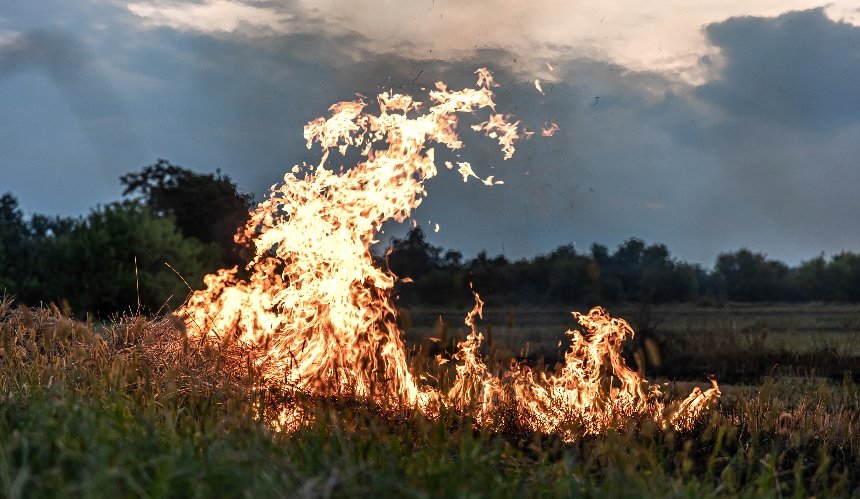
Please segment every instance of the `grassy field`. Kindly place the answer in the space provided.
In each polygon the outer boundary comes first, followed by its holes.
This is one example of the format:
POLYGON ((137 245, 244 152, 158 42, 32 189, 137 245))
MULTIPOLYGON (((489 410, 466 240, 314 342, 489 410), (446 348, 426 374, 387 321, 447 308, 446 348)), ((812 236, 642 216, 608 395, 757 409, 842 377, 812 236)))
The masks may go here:
MULTIPOLYGON (((645 330, 629 354, 650 350, 644 368, 660 380, 675 379, 666 389, 685 394, 693 383, 705 385, 706 366, 684 366, 693 375, 674 378, 666 366, 682 358, 712 362, 726 355, 725 365, 746 361, 743 372, 724 368, 734 379, 723 383, 723 398, 719 406, 693 430, 683 433, 662 430, 646 419, 628 429, 566 443, 550 435, 475 430, 467 414, 445 413, 435 422, 408 411, 388 412, 350 400, 287 399, 260 388, 260 379, 236 348, 188 343, 172 321, 131 318, 106 328, 73 322, 55 311, 18 309, 8 303, 0 305, 0 492, 3 496, 168 497, 204 496, 243 497, 389 496, 393 497, 666 496, 860 496, 860 391, 850 371, 837 374, 836 364, 856 354, 858 307, 730 307, 722 309, 668 308, 612 310, 645 330), (274 406, 285 403, 303 404, 314 414, 315 424, 293 433, 276 432, 265 421, 274 406), (782 370, 767 366, 770 353, 792 352, 794 365, 782 370), (826 374, 801 364, 814 361, 829 367, 826 374), (667 346, 687 335, 677 353, 667 346)), ((548 364, 564 328, 574 326, 566 310, 488 310, 486 325, 491 325, 497 363, 505 355, 548 364)), ((436 324, 438 313, 412 309, 403 320, 416 362, 435 344, 426 340, 430 335, 461 335, 462 312, 446 311, 444 324, 436 324)))
MULTIPOLYGON (((708 373, 725 382, 758 382, 765 376, 807 376, 840 379, 846 375, 860 382, 860 306, 809 304, 783 305, 756 305, 732 304, 720 307, 703 307, 690 305, 632 306, 608 307, 609 314, 626 319, 636 331, 636 336, 628 347, 631 355, 641 348, 645 371, 653 377, 703 379, 708 373)), ((488 337, 487 347, 495 350, 500 361, 516 358, 553 365, 567 349, 564 332, 577 325, 567 307, 494 307, 489 303, 484 309, 483 329, 488 337)), ((466 332, 462 325, 465 310, 410 309, 405 311, 403 322, 407 343, 426 349, 433 346, 427 339, 445 337, 451 343, 461 340, 466 332)))

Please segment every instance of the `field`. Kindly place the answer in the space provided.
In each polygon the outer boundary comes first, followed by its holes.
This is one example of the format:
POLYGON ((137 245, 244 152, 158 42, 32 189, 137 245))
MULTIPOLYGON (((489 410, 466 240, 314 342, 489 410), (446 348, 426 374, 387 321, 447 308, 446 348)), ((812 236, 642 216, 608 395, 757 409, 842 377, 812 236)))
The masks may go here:
MULTIPOLYGON (((0 493, 7 497, 36 496, 138 497, 193 496, 327 497, 332 496, 455 497, 591 496, 624 497, 661 496, 855 496, 860 492, 860 389, 856 386, 860 335, 860 307, 827 306, 629 307, 609 310, 630 320, 639 333, 628 349, 628 358, 668 392, 687 393, 692 384, 705 387, 708 373, 720 380, 723 396, 719 405, 690 432, 662 430, 646 419, 626 429, 565 443, 553 436, 474 428, 468 415, 448 412, 431 421, 408 411, 373 407, 354 400, 291 398, 259 389, 260 381, 237 347, 188 343, 173 320, 130 318, 105 326, 77 323, 55 310, 31 310, 0 303, 0 435, 0 493), (314 416, 315 424, 292 432, 275 431, 265 422, 274 404, 303 404, 314 416)), ((495 366, 514 358, 551 368, 564 348, 562 331, 575 325, 565 309, 493 309, 489 304, 482 327, 487 337, 485 353, 495 366)), ((463 311, 439 311, 405 310, 402 320, 413 363, 426 362, 463 335, 463 311)))
MULTIPOLYGON (((626 319, 636 331, 636 336, 628 348, 631 354, 641 348, 645 370, 652 377, 668 376, 674 379, 704 379, 705 374, 713 374, 722 382, 760 381, 764 376, 789 376, 820 377, 837 380, 847 374, 858 378, 860 371, 860 306, 811 304, 775 305, 733 304, 719 307, 705 307, 689 305, 669 305, 651 306, 631 305, 608 308, 612 315, 626 319)), ((495 308, 489 303, 484 310, 483 330, 488 334, 488 346, 494 346, 499 360, 516 357, 552 365, 562 356, 566 347, 564 331, 577 326, 569 308, 553 307, 507 307, 495 308)), ((452 343, 464 337, 463 320, 465 310, 410 309, 406 311, 402 320, 407 342, 426 348, 433 345, 426 339, 446 336, 452 343)))

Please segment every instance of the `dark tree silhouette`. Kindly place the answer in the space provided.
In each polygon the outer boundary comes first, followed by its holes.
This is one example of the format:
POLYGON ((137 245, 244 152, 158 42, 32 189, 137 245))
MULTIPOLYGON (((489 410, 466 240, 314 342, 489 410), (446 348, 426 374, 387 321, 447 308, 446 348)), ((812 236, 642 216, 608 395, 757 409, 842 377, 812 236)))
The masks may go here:
POLYGON ((785 282, 789 269, 784 263, 773 260, 768 260, 764 254, 754 253, 747 249, 742 249, 736 252, 721 254, 717 260, 715 268, 716 278, 720 279, 724 288, 726 297, 733 301, 774 301, 784 299, 785 282))
POLYGON ((147 166, 141 172, 125 174, 119 181, 126 187, 122 195, 136 197, 148 207, 153 215, 161 217, 172 217, 177 227, 184 236, 194 238, 204 243, 214 243, 221 249, 223 261, 228 265, 240 264, 244 261, 240 255, 241 249, 233 240, 238 228, 245 226, 253 198, 251 194, 241 192, 228 176, 221 174, 219 170, 214 174, 200 174, 171 163, 160 158, 155 164, 147 166))
POLYGON ((442 262, 441 254, 442 249, 431 245, 427 242, 423 230, 419 227, 415 227, 408 232, 404 239, 393 239, 391 251, 387 258, 389 267, 397 276, 418 279, 432 270, 440 267, 442 262))
POLYGON ((22 212, 19 208, 17 200, 10 192, 0 196, 0 296, 6 290, 10 291, 20 288, 22 278, 25 276, 30 262, 27 261, 30 254, 30 234, 22 212))

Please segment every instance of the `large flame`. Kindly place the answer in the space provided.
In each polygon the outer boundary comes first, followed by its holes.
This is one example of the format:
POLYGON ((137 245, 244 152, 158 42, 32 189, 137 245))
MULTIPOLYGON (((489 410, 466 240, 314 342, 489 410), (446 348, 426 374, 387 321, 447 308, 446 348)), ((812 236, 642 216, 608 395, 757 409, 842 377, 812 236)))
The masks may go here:
MULTIPOLYGON (((204 341, 243 342, 264 353, 255 360, 270 384, 316 396, 347 395, 385 406, 413 407, 432 417, 444 406, 472 412, 479 424, 492 425, 504 415, 512 416, 520 425, 540 432, 556 432, 566 439, 601 432, 629 416, 647 415, 663 425, 690 426, 704 408, 719 397, 717 385, 704 392, 696 390, 686 400, 666 408, 660 391, 626 366, 621 354, 622 342, 634 333, 624 320, 610 318, 600 307, 576 316, 585 332, 567 331, 572 344, 562 369, 552 376, 515 363, 501 377, 491 372, 478 353, 483 338, 476 325, 483 303, 475 293, 476 306, 465 319, 471 333, 458 347, 455 382, 447 393, 419 382, 420 373, 411 373, 390 292, 398 277, 374 264, 370 249, 385 220, 404 221, 425 197, 425 181, 437 175, 433 145, 459 150, 463 145, 457 134, 458 114, 490 109, 488 119, 471 127, 498 141, 506 160, 515 153, 515 141, 530 134, 520 133, 518 123, 494 111, 492 74, 482 67, 476 88, 451 91, 441 82, 429 94, 430 106, 408 96, 386 92, 377 96, 378 113, 370 113, 364 99, 332 105, 332 116, 311 121, 303 132, 309 148, 318 143, 323 151, 320 164, 296 166, 255 210, 238 238, 254 244, 255 256, 248 265, 249 278, 240 280, 237 269, 224 269, 205 278, 206 289, 193 294, 183 309, 190 335, 204 341), (344 154, 354 147, 365 159, 349 169, 332 170, 328 164, 332 149, 344 154)), ((491 186, 502 182, 478 177, 468 162, 456 162, 465 182, 472 176, 491 186)), ((287 408, 279 421, 289 427, 301 420, 301 407, 287 408)))

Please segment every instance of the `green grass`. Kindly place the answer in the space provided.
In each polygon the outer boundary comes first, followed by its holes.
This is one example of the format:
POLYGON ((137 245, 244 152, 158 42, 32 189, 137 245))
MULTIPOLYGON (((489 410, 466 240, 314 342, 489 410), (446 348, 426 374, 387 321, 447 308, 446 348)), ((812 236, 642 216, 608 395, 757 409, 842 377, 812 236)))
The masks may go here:
MULTIPOLYGON (((71 496, 76 497, 526 497, 549 496, 630 497, 655 496, 685 497, 838 496, 860 495, 860 390, 849 377, 839 380, 809 376, 766 378, 756 384, 726 386, 720 406, 691 433, 664 432, 645 419, 627 430, 565 443, 552 436, 510 431, 499 433, 475 429, 466 415, 446 413, 436 422, 408 412, 390 413, 354 401, 294 399, 314 415, 315 423, 294 433, 273 432, 265 421, 276 399, 261 387, 259 376, 242 361, 242 350, 183 342, 181 332, 168 320, 131 319, 97 332, 91 326, 70 321, 55 311, 13 310, 8 304, 0 306, 0 490, 5 497, 71 496)), ((689 391, 689 385, 680 383, 669 390, 689 391)))

